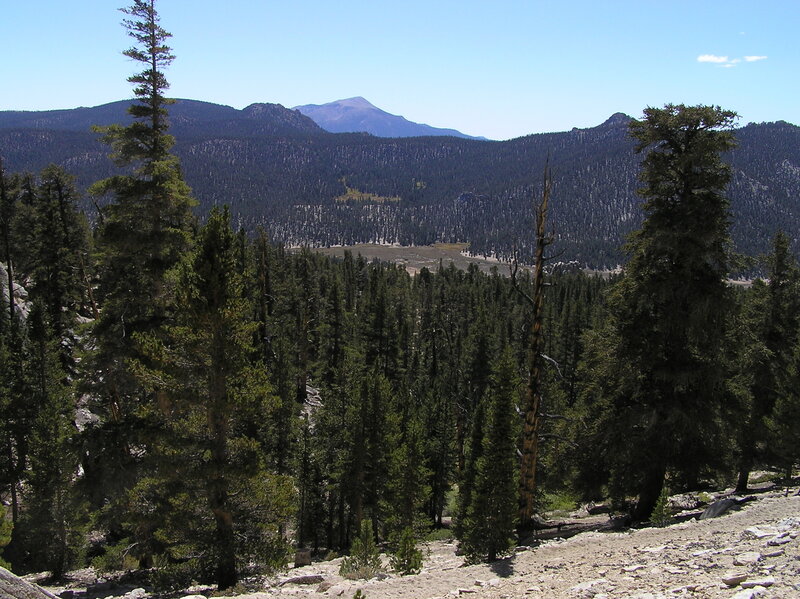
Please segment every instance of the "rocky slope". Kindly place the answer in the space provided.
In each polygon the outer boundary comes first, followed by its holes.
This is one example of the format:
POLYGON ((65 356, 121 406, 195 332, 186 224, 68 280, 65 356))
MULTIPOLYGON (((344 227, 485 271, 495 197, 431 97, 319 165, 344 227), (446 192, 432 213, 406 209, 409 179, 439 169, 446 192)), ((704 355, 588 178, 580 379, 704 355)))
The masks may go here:
MULTIPOLYGON (((367 599, 441 599, 464 595, 477 598, 500 599, 523 597, 534 599, 662 599, 678 597, 751 599, 800 597, 800 498, 797 487, 787 496, 783 490, 758 494, 755 499, 717 518, 687 521, 663 528, 649 528, 624 532, 587 532, 566 540, 554 539, 532 547, 520 547, 514 556, 495 563, 465 566, 453 543, 441 541, 427 544, 424 568, 420 574, 403 577, 391 574, 379 579, 356 581, 342 579, 338 574, 340 558, 296 568, 275 577, 247 581, 247 592, 239 588, 239 599, 308 598, 352 597, 360 589, 367 599)), ((132 584, 115 586, 104 580, 87 588, 85 571, 72 588, 49 589, 65 598, 86 599, 113 596, 128 599, 144 599, 148 593, 132 584)), ((215 594, 212 587, 193 587, 181 593, 199 599, 215 594)))

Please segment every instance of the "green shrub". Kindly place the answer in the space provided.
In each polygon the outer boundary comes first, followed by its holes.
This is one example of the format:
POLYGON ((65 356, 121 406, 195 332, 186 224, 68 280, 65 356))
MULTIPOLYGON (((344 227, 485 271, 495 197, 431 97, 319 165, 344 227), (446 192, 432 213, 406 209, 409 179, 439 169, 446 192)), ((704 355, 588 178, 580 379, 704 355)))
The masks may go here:
POLYGON ((556 492, 549 492, 544 494, 543 507, 543 511, 548 512, 556 511, 567 512, 575 510, 578 502, 573 494, 567 491, 560 491, 556 492))
POLYGON ((102 573, 120 571, 134 570, 138 568, 138 559, 131 552, 134 546, 129 539, 125 538, 113 545, 106 546, 104 553, 93 558, 91 564, 97 571, 102 573))
POLYGON ((200 576, 200 565, 195 558, 186 562, 172 563, 153 569, 150 573, 150 582, 154 590, 158 592, 163 592, 174 591, 184 589, 192 585, 200 576))
MULTIPOLYGON (((12 519, 8 516, 7 511, 4 507, 0 506, 0 553, 2 553, 2 549, 10 542, 12 534, 13 526, 12 519)), ((0 566, 10 569, 10 565, 0 556, 0 566)))
POLYGON ((650 523, 655 526, 659 527, 663 527, 667 525, 671 519, 671 516, 669 508, 669 491, 668 486, 664 485, 657 501, 650 516, 650 523))
POLYGON ((353 579, 366 579, 375 577, 381 570, 380 555, 374 540, 371 522, 366 519, 361 521, 360 534, 352 543, 350 554, 342 560, 339 572, 344 578, 353 579))
POLYGON ((454 534, 452 529, 448 528, 434 528, 424 535, 424 541, 428 542, 435 541, 452 541, 454 538, 454 534))
POLYGON ((703 491, 699 493, 698 492, 697 499, 698 501, 703 504, 707 504, 711 503, 714 499, 714 497, 710 494, 707 492, 703 491))
POLYGON ((458 510, 458 488, 459 487, 455 486, 447 491, 445 501, 445 506, 443 510, 443 516, 452 516, 456 514, 458 510))
POLYGON ((400 534, 399 540, 397 544, 397 549, 390 559, 390 564, 395 571, 403 575, 416 574, 421 570, 423 561, 422 552, 416 546, 416 540, 413 531, 410 527, 406 527, 400 534))

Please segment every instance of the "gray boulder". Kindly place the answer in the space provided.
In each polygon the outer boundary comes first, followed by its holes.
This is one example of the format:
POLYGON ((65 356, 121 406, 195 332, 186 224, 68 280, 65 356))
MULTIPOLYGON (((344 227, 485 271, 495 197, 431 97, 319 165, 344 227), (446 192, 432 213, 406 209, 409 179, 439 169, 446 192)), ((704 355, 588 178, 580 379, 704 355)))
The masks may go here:
POLYGON ((0 567, 0 599, 58 599, 57 597, 41 588, 24 580, 2 567, 0 567))
POLYGON ((294 567, 296 568, 304 566, 312 565, 311 550, 303 548, 304 549, 297 549, 295 554, 294 561, 294 567))
POLYGON ((734 508, 738 507, 739 502, 737 500, 729 498, 724 498, 709 505, 698 518, 701 520, 718 517, 724 514, 734 508))

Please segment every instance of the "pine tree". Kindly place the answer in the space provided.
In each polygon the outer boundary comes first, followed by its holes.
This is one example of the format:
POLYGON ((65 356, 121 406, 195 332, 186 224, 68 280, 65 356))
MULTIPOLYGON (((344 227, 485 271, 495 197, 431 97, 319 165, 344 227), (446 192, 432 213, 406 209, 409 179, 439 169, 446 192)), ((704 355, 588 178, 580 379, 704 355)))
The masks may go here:
POLYGON ((419 573, 422 567, 423 558, 422 553, 416 546, 416 536, 412 527, 406 527, 400 533, 396 549, 390 560, 390 564, 395 571, 403 575, 414 574, 419 573))
POLYGON ((744 413, 739 421, 739 447, 740 451, 738 491, 746 490, 748 470, 757 463, 774 465, 783 471, 788 485, 795 465, 800 457, 800 395, 797 391, 800 369, 800 297, 800 270, 796 259, 789 250, 789 238, 780 231, 773 239, 773 249, 767 260, 769 281, 756 280, 748 294, 749 301, 742 319, 741 372, 737 378, 745 380, 744 413))
MULTIPOLYGON (((12 524, 16 527, 20 519, 21 503, 21 492, 29 457, 31 432, 36 415, 37 406, 29 399, 33 394, 30 372, 30 350, 23 310, 18 309, 15 304, 14 311, 11 317, 4 309, 0 314, 0 466, 0 484, 10 499, 11 515, 12 524)), ((15 562, 19 556, 21 533, 16 528, 12 535, 12 540, 5 554, 10 561, 15 562)))
POLYGON ((665 485, 664 485, 651 514, 649 520, 651 524, 660 527, 664 527, 669 523, 671 516, 669 502, 669 488, 665 485))
MULTIPOLYGON (((168 133, 167 106, 175 101, 165 98, 164 93, 169 86, 163 71, 175 58, 166 42, 171 35, 160 26, 154 0, 135 0, 133 5, 122 12, 133 18, 123 20, 123 24, 137 44, 123 53, 146 66, 145 70, 130 77, 137 100, 128 110, 135 121, 126 127, 115 125, 100 129, 113 151, 112 156, 118 165, 135 167, 132 175, 118 175, 93 184, 91 192, 97 195, 112 194, 114 202, 104 208, 102 233, 107 271, 119 260, 124 261, 146 287, 143 291, 155 292, 153 300, 163 299, 163 274, 176 263, 188 245, 188 235, 192 219, 190 210, 194 203, 188 186, 183 179, 178 158, 169 152, 175 140, 168 133)), ((117 280, 106 294, 128 281, 117 280)))
POLYGON ((412 290, 416 299, 416 328, 410 372, 416 375, 411 384, 413 394, 420 403, 426 440, 425 464, 429 472, 430 501, 426 510, 434 526, 441 527, 444 508, 453 478, 454 444, 458 425, 461 421, 461 406, 456 407, 453 397, 458 397, 466 403, 470 401, 461 397, 457 389, 448 389, 449 382, 446 378, 449 365, 454 371, 459 365, 455 359, 449 360, 442 356, 444 343, 439 326, 436 302, 436 279, 425 267, 414 280, 412 290), (453 417, 457 409, 459 418, 453 417))
POLYGON ((417 535, 422 528, 423 509, 430 493, 427 483, 430 474, 425 464, 424 432, 418 409, 408 397, 400 406, 394 405, 388 424, 388 442, 390 449, 388 460, 388 476, 384 493, 385 534, 396 548, 404 535, 417 535))
POLYGON ((372 529, 376 530, 380 516, 388 474, 389 453, 386 436, 387 430, 386 423, 389 408, 393 400, 391 387, 387 379, 373 369, 362 378, 360 388, 349 407, 346 451, 348 460, 344 486, 348 497, 348 503, 355 523, 368 518, 372 523, 372 529))
POLYGON ((515 438, 513 425, 514 405, 519 401, 519 379, 512 353, 508 346, 494 363, 487 395, 488 413, 481 454, 477 460, 474 487, 464 521, 461 526, 465 552, 470 559, 493 561, 508 551, 513 542, 519 502, 515 438))
POLYGON ((793 347, 793 354, 788 376, 789 385, 778 397, 771 413, 766 419, 767 436, 771 457, 775 464, 783 470, 787 488, 791 483, 794 468, 800 461, 800 391, 800 341, 796 341, 793 347))
MULTIPOLYGON (((532 312, 532 331, 531 335, 529 376, 524 409, 524 423, 522 435, 520 470, 520 529, 529 530, 533 523, 535 497, 537 486, 537 470, 539 461, 542 402, 542 379, 544 342, 543 325, 545 248, 554 241, 546 232, 546 222, 551 186, 549 170, 545 167, 542 200, 535 206, 536 222, 536 232, 535 259, 533 271, 533 295, 521 294, 529 301, 532 312)), ((520 290, 517 280, 518 262, 514 260, 511 275, 516 288, 520 290)))
POLYGON ((457 539, 466 539, 473 525, 470 516, 475 497, 478 472, 478 466, 483 458, 484 446, 483 440, 485 435, 485 418, 486 414, 484 401, 481 401, 473 412, 473 419, 470 431, 470 436, 465 457, 465 463, 460 475, 458 483, 457 509, 454 520, 454 533, 457 539))
POLYGON ((363 578, 367 579, 376 576, 381 570, 380 554, 375 543, 373 527, 369 519, 361 520, 358 538, 353 541, 349 555, 342 560, 340 567, 340 575, 347 578, 354 579, 363 578))
POLYGON ((78 209, 78 195, 73 178, 60 167, 51 164, 41 172, 38 184, 31 178, 24 182, 25 189, 14 221, 16 245, 24 250, 25 256, 19 267, 29 280, 29 300, 41 300, 46 311, 47 321, 55 336, 65 342, 62 346, 62 361, 65 368, 72 370, 74 365, 70 350, 75 341, 71 338, 76 316, 84 306, 91 306, 91 286, 88 285, 87 258, 89 250, 89 233, 87 221, 78 209))
MULTIPOLYGON (((29 424, 24 418, 20 423, 19 406, 19 395, 21 374, 18 337, 18 319, 10 320, 5 304, 0 312, 0 485, 6 495, 12 499, 8 515, 3 512, 3 519, 9 518, 12 526, 18 521, 19 504, 18 497, 18 487, 23 469, 19 463, 19 456, 17 431, 29 424)), ((7 293, 6 281, 1 281, 0 292, 7 293)), ((9 539, 3 546, 7 545, 10 540, 11 530, 8 530, 9 539)))
POLYGON ((128 108, 134 122, 127 126, 114 125, 101 130, 112 149, 112 157, 119 166, 127 167, 128 172, 95 183, 89 191, 96 195, 111 195, 111 202, 101 208, 98 241, 100 269, 102 312, 93 329, 95 350, 86 362, 94 410, 101 422, 87 431, 86 484, 96 506, 104 504, 110 526, 118 529, 120 520, 115 507, 139 476, 139 459, 151 436, 145 415, 156 400, 156 391, 146 392, 130 370, 130 363, 145 359, 133 339, 138 335, 155 334, 171 321, 173 298, 166 274, 189 248, 192 219, 190 210, 194 202, 181 173, 178 159, 169 152, 174 139, 166 133, 168 127, 166 106, 171 102, 163 96, 168 86, 163 70, 174 58, 166 42, 171 35, 160 26, 154 0, 136 0, 122 12, 131 17, 123 20, 123 24, 136 44, 123 53, 144 66, 144 70, 130 77, 137 100, 128 108))
POLYGON ((176 324, 167 327, 165 344, 155 335, 136 336, 149 359, 135 363, 135 373, 151 391, 158 391, 157 415, 168 433, 154 449, 157 453, 156 477, 139 486, 143 494, 163 501, 162 487, 169 490, 166 509, 170 513, 156 536, 167 541, 167 552, 184 551, 178 558, 197 550, 209 560, 219 589, 225 589, 237 584, 240 564, 252 558, 272 567, 283 562, 286 549, 278 531, 290 514, 291 479, 272 473, 265 467, 266 421, 277 405, 262 362, 253 362, 253 334, 258 325, 251 320, 252 308, 245 296, 242 277, 236 270, 235 237, 231 229, 228 208, 223 211, 213 210, 205 227, 201 230, 197 246, 175 273, 177 293, 176 324))
POLYGON ((302 404, 298 401, 296 353, 294 349, 296 317, 287 313, 295 309, 295 297, 289 297, 283 282, 290 265, 290 259, 282 248, 270 246, 265 234, 261 229, 253 245, 254 273, 252 290, 254 310, 254 319, 258 324, 254 340, 257 359, 262 360, 271 373, 271 382, 281 403, 272 417, 273 430, 270 436, 269 459, 278 473, 287 475, 292 468, 291 458, 297 438, 298 415, 302 404))
POLYGON ((647 519, 659 496, 667 470, 673 468, 689 479, 696 478, 701 466, 709 461, 720 422, 719 416, 723 387, 723 372, 720 362, 730 295, 726 280, 729 270, 728 202, 724 194, 730 171, 720 155, 734 146, 733 134, 729 130, 737 115, 716 107, 668 105, 664 109, 646 108, 644 120, 631 123, 631 133, 638 143, 637 151, 647 150, 641 173, 645 218, 642 228, 632 235, 628 247, 631 256, 621 281, 615 286, 609 302, 618 341, 613 359, 635 370, 635 378, 618 387, 608 427, 624 431, 609 451, 627 455, 615 472, 623 487, 639 495, 634 517, 639 520, 647 519))
POLYGON ((354 348, 349 347, 345 349, 342 366, 337 372, 336 381, 323 389, 324 402, 315 415, 316 426, 314 432, 315 454, 325 481, 324 492, 327 496, 326 533, 328 547, 343 549, 349 545, 351 519, 348 513, 348 500, 353 483, 349 476, 352 462, 357 456, 357 446, 354 442, 352 418, 359 412, 353 406, 357 401, 361 375, 359 367, 358 355, 354 348))
POLYGON ((160 345, 156 337, 140 337, 161 368, 150 371, 143 362, 136 366, 141 379, 161 393, 159 411, 170 434, 161 448, 161 473, 183 490, 178 497, 195 497, 188 505, 172 504, 171 509, 188 515, 176 522, 185 522, 194 514, 193 532, 183 533, 179 526, 170 532, 174 538, 186 534, 185 541, 212 556, 215 581, 221 590, 237 583, 240 563, 252 558, 272 567, 285 559, 285 548, 279 532, 290 514, 291 480, 266 469, 268 418, 278 405, 261 362, 253 362, 253 334, 258 325, 251 320, 252 308, 244 292, 242 276, 236 271, 235 237, 230 228, 230 213, 226 210, 213 210, 199 237, 196 250, 182 263, 176 274, 177 299, 176 324, 167 328, 167 345, 160 345))
POLYGON ((12 222, 15 216, 16 200, 10 189, 11 183, 4 169, 1 156, 0 159, 0 234, 2 245, 1 251, 5 265, 6 277, 3 284, 7 294, 7 303, 3 307, 12 320, 14 316, 14 258, 12 254, 12 222))
POLYGON ((138 45, 124 51, 125 55, 146 66, 145 70, 130 77, 137 100, 128 110, 135 121, 127 126, 113 125, 102 129, 104 141, 113 149, 112 157, 118 166, 133 166, 133 174, 119 175, 94 183, 90 191, 96 195, 111 194, 112 202, 102 208, 100 237, 102 264, 103 315, 98 329, 108 337, 128 338, 133 332, 154 330, 167 319, 169 304, 168 288, 164 280, 165 273, 176 264, 189 245, 192 218, 190 209, 195 203, 182 176, 178 158, 169 152, 175 140, 166 133, 168 127, 166 106, 173 102, 162 95, 169 86, 162 71, 174 58, 165 42, 171 35, 160 27, 154 0, 135 0, 134 5, 122 11, 133 18, 123 20, 123 24, 138 45))
POLYGON ((31 346, 29 372, 32 393, 28 400, 35 406, 36 414, 30 433, 29 463, 24 490, 24 511, 18 527, 27 556, 27 567, 34 570, 49 570, 53 579, 59 580, 68 568, 75 565, 83 547, 83 522, 85 510, 74 488, 79 462, 75 438, 77 430, 74 425, 74 390, 68 383, 62 367, 60 340, 52 334, 45 320, 46 309, 43 302, 36 301, 28 318, 31 346))
POLYGON ((739 422, 737 437, 739 451, 737 493, 746 494, 749 474, 758 459, 764 460, 768 452, 765 445, 768 437, 767 420, 782 397, 791 394, 789 379, 793 358, 793 348, 800 326, 800 271, 789 249, 789 238, 780 232, 773 240, 773 249, 768 259, 768 283, 757 280, 747 295, 748 300, 744 309, 743 326, 737 341, 741 356, 739 378, 745 378, 745 406, 739 422))

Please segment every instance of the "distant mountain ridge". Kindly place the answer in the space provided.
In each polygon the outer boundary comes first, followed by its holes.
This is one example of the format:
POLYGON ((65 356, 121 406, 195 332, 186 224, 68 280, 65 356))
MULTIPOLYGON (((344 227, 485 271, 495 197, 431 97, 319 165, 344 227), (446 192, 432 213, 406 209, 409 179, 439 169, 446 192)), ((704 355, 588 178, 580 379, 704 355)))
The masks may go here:
MULTIPOLYGON (((628 132, 629 117, 618 112, 598 126, 530 135, 506 141, 483 141, 453 137, 384 138, 362 133, 329 133, 301 113, 276 104, 254 104, 242 110, 191 100, 180 100, 169 108, 171 127, 184 174, 200 204, 201 214, 216 204, 229 204, 238 224, 250 230, 263 226, 271 238, 292 245, 330 246, 369 242, 423 245, 438 242, 469 242, 471 253, 507 259, 516 248, 524 260, 532 254, 531 201, 541 194, 542 169, 548 161, 554 175, 549 218, 562 260, 598 268, 612 268, 626 260, 621 248, 626 235, 640 226, 642 214, 636 192, 641 159, 628 132)), ((780 228, 792 234, 795 251, 800 250, 796 232, 800 230, 800 127, 784 122, 751 124, 735 130, 738 146, 725 157, 732 167, 732 179, 728 191, 732 212, 731 234, 737 251, 753 256, 768 252, 771 236, 780 228)), ((80 188, 119 172, 107 155, 110 151, 89 126, 129 122, 124 101, 91 108, 42 112, 0 111, 0 152, 6 172, 38 171, 53 162, 75 175, 80 188)))
POLYGON ((293 107, 298 111, 314 120, 318 125, 327 131, 335 133, 364 132, 380 137, 412 137, 435 136, 450 136, 468 139, 485 139, 467 135, 453 129, 439 128, 410 121, 401 116, 391 114, 375 106, 362 97, 354 97, 319 105, 312 104, 293 107))
MULTIPOLYGON (((187 99, 179 99, 168 107, 172 135, 194 135, 198 131, 208 134, 249 135, 313 135, 326 133, 313 120, 296 111, 289 110, 279 104, 263 103, 254 103, 240 110, 227 106, 187 99)), ((0 111, 0 129, 31 129, 85 132, 96 126, 105 126, 116 123, 124 123, 131 120, 126 111, 132 100, 124 100, 101 105, 95 107, 41 111, 0 111)))

